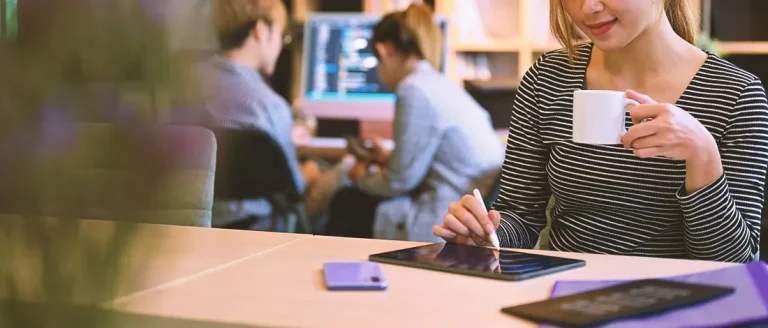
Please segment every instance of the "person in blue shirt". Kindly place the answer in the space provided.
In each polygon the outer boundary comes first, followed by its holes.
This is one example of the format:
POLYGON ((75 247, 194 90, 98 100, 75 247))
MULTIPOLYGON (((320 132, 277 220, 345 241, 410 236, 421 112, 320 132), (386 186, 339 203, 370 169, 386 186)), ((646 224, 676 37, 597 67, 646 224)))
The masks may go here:
MULTIPOLYGON (((324 199, 313 194, 313 190, 326 190, 318 187, 318 180, 326 184, 334 184, 340 174, 333 170, 321 171, 317 163, 310 161, 300 163, 293 138, 294 126, 292 110, 288 102, 274 91, 265 79, 273 74, 276 63, 283 46, 287 24, 287 11, 281 0, 218 0, 211 3, 214 27, 219 43, 220 51, 198 65, 197 72, 202 85, 199 90, 204 103, 205 124, 218 128, 235 129, 256 129, 269 133, 281 147, 286 156, 297 187, 306 197, 306 206, 309 213, 314 214, 322 210, 324 199)), ((271 206, 265 198, 245 201, 216 201, 213 207, 213 226, 227 226, 251 218, 264 218, 248 229, 265 230, 270 227, 271 206)))
POLYGON ((439 240, 432 233, 432 226, 441 222, 445 209, 454 200, 476 188, 485 194, 498 179, 503 161, 504 147, 492 126, 489 114, 458 84, 448 79, 435 68, 440 66, 443 47, 439 27, 434 22, 430 8, 423 4, 413 4, 405 10, 388 14, 375 26, 372 40, 382 83, 397 94, 396 108, 393 125, 395 146, 391 153, 378 144, 374 161, 358 161, 350 172, 350 176, 355 183, 357 189, 346 189, 337 194, 332 204, 327 233, 331 235, 426 241, 439 240))

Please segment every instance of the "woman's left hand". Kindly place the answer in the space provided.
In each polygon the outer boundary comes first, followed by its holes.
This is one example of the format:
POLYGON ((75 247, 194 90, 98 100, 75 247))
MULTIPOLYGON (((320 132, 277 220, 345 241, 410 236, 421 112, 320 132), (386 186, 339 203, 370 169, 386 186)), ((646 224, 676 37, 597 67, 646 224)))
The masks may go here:
POLYGON ((699 160, 706 161, 714 156, 719 157, 719 153, 716 142, 708 130, 697 120, 687 112, 672 104, 664 103, 658 103, 649 96, 628 90, 627 98, 637 101, 641 105, 630 108, 630 114, 635 125, 631 127, 623 137, 622 142, 626 148, 632 148, 637 156, 643 158, 648 158, 660 156, 689 162, 699 160))

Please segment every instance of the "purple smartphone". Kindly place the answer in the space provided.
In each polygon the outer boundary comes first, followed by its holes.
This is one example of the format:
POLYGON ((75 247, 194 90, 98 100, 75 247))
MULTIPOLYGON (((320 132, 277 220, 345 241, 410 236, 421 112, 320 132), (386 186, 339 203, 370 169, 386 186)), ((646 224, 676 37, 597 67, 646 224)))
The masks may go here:
POLYGON ((328 290, 385 290, 388 285, 379 267, 378 263, 370 262, 335 262, 324 264, 323 269, 325 277, 326 286, 328 290))

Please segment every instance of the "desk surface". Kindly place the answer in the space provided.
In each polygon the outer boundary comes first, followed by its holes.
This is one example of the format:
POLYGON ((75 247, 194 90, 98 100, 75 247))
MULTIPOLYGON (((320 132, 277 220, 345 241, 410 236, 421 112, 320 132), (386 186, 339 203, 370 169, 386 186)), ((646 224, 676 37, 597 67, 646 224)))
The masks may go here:
MULTIPOLYGON (((119 223, 105 221, 23 218, 18 216, 0 215, 0 231, 14 232, 0 235, 0 247, 3 251, 3 261, 0 265, 0 273, 15 283, 21 300, 37 300, 49 298, 39 289, 46 277, 32 274, 42 269, 44 255, 50 256, 47 264, 60 269, 72 266, 67 272, 75 278, 72 288, 80 288, 90 279, 102 279, 104 274, 110 274, 108 270, 86 271, 87 265, 118 263, 122 275, 116 290, 98 295, 85 295, 73 297, 78 304, 109 301, 115 297, 123 297, 179 283, 196 275, 254 257, 309 236, 305 235, 226 230, 162 225, 119 223), (119 247, 114 246, 119 234, 131 233, 129 242, 119 247), (110 261, 110 257, 120 257, 115 261, 110 261)), ((10 292, 0 285, 0 299, 8 297, 10 292)))
MULTIPOLYGON (((314 137, 305 142, 297 142, 297 151, 300 157, 317 157, 334 160, 342 158, 347 152, 347 141, 343 138, 314 137)), ((506 145, 508 130, 497 130, 496 132, 502 142, 503 145, 506 145)), ((395 145, 392 140, 385 140, 385 148, 393 149, 395 145)))
MULTIPOLYGON (((181 284, 164 287, 111 303, 116 309, 140 314, 208 321, 264 326, 339 327, 514 327, 531 325, 499 312, 503 307, 547 298, 554 281, 561 279, 620 279, 657 277, 696 272, 726 267, 732 264, 709 262, 561 253, 555 255, 588 260, 586 267, 522 282, 506 282, 390 265, 381 265, 390 285, 388 291, 370 292, 330 292, 325 290, 321 268, 325 261, 353 261, 366 260, 369 254, 414 246, 414 243, 394 241, 345 239, 315 236, 290 243, 260 256, 247 259, 221 269, 197 275, 181 284)), ((253 234, 253 241, 261 238, 262 234, 253 234)), ((550 253, 542 251, 530 251, 537 253, 550 253)))

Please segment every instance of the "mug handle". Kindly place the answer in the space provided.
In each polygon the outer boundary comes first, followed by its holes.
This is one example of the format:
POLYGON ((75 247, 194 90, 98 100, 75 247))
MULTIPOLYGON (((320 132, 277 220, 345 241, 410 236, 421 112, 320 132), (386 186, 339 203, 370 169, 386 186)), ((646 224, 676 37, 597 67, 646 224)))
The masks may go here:
MULTIPOLYGON (((640 103, 634 100, 630 99, 625 99, 624 104, 625 110, 630 106, 638 106, 641 104, 640 103)), ((621 123, 621 131, 624 133, 628 132, 627 131, 623 120, 621 123)))

